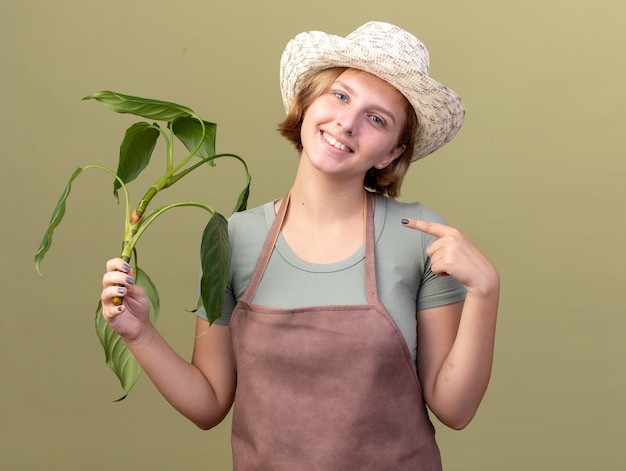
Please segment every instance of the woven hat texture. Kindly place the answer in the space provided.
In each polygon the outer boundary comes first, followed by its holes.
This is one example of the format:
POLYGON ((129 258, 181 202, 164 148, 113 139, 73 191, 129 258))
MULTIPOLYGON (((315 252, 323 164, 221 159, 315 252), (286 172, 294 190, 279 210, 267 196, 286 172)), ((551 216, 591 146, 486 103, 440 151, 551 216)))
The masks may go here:
POLYGON ((288 43, 282 55, 280 65, 280 83, 284 107, 287 112, 298 91, 309 77, 321 70, 333 67, 347 67, 366 71, 390 83, 406 97, 415 110, 419 124, 412 161, 425 157, 449 142, 461 127, 465 114, 464 106, 459 96, 447 87, 429 77, 429 54, 427 48, 418 38, 397 26, 382 22, 368 22, 345 37, 314 31, 300 33, 288 43))

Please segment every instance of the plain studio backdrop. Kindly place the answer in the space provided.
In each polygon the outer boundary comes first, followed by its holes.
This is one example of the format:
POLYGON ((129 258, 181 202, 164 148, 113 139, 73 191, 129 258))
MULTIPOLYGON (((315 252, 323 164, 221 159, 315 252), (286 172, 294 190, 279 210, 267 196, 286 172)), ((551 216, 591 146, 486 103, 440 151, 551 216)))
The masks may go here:
MULTIPOLYGON (((494 262, 502 274, 502 293, 493 381, 476 418, 466 430, 454 433, 435 422, 446 470, 623 470, 626 454, 625 302, 623 298, 626 260, 624 113, 626 107, 625 4, 619 0, 442 1, 250 1, 3 0, 0 14, 2 215, 1 326, 0 468, 7 470, 227 470, 230 466, 230 420, 207 433, 199 430, 167 405, 144 376, 124 402, 112 402, 123 393, 107 366, 92 325, 106 259, 119 254, 124 210, 113 201, 110 177, 100 172, 86 172, 75 181, 65 218, 38 276, 32 260, 54 207, 72 171, 92 163, 116 169, 118 148, 126 127, 141 118, 115 114, 97 103, 80 98, 102 89, 184 104, 218 125, 217 151, 237 153, 248 162, 253 179, 250 207, 284 195, 294 174, 298 155, 274 130, 283 115, 278 82, 278 62, 285 43, 298 32, 315 29, 345 35, 368 20, 387 20, 413 32, 429 46, 432 76, 461 94, 468 110, 465 125, 453 142, 411 168, 400 199, 422 201, 465 232, 494 262)), ((192 348, 200 237, 207 215, 196 208, 170 212, 152 226, 138 246, 141 264, 158 286, 162 299, 161 332, 187 358, 192 348)), ((161 201, 202 200, 229 216, 244 177, 238 165, 226 161, 196 174, 163 195, 161 201)), ((135 202, 166 164, 158 146, 150 169, 130 188, 135 202)))

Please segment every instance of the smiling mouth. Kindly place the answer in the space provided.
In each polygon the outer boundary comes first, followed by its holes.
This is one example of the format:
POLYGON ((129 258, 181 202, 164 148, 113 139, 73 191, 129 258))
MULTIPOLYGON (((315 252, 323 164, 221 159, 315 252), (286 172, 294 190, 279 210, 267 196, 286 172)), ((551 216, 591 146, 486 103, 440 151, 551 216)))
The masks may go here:
POLYGON ((321 136, 332 146, 339 150, 352 153, 352 149, 342 143, 338 141, 333 137, 324 131, 321 136))

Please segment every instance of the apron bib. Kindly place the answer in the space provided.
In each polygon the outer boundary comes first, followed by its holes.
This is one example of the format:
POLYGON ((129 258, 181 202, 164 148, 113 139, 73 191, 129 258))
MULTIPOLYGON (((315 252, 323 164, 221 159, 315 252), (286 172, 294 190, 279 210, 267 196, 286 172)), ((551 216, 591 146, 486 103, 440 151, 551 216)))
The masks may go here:
POLYGON ((285 309, 255 305, 251 302, 270 257, 289 203, 289 195, 285 198, 270 230, 246 290, 234 310, 230 326, 237 371, 237 383, 232 423, 233 470, 294 471, 441 470, 440 456, 410 353, 402 334, 378 298, 375 270, 374 243, 374 195, 368 194, 366 206, 366 283, 368 304, 320 306, 285 309))

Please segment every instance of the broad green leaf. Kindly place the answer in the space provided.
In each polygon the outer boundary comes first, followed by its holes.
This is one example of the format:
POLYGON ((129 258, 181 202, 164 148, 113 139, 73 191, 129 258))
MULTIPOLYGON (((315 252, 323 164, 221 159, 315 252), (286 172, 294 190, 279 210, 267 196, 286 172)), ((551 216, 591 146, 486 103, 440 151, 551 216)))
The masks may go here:
POLYGON ((52 239, 55 228, 59 225, 65 213, 67 199, 71 191, 72 183, 77 176, 85 169, 79 166, 71 176, 63 192, 60 197, 54 210, 48 227, 45 233, 38 249, 35 255, 35 266, 38 272, 40 272, 40 265, 44 258, 52 243, 52 239))
MULTIPOLYGON (((120 148, 119 160, 117 174, 125 184, 133 180, 146 168, 149 163, 160 133, 158 127, 145 122, 137 122, 127 129, 120 148)), ((117 192, 121 186, 120 180, 114 180, 114 192, 117 199, 117 192)))
MULTIPOLYGON (((175 119, 172 123, 172 131, 191 153, 197 148, 196 155, 202 158, 206 158, 215 155, 215 150, 216 132, 217 124, 203 120, 205 131, 204 137, 200 122, 196 119, 192 117, 183 117, 175 119)), ((214 161, 210 161, 210 164, 214 165, 214 161)))
MULTIPOLYGON (((141 374, 142 370, 140 366, 126 345, 118 334, 111 328, 102 315, 102 305, 99 301, 95 320, 96 332, 105 352, 106 363, 113 371, 118 378, 125 393, 126 394, 117 401, 124 399, 128 394, 141 374)), ((159 296, 156 287, 148 276, 144 271, 137 267, 135 273, 135 279, 136 285, 141 287, 145 291, 150 307, 150 318, 152 323, 156 323, 159 315, 160 305, 159 296)))
POLYGON ((126 113, 140 116, 144 118, 165 121, 170 121, 176 118, 184 116, 194 115, 193 111, 187 107, 170 102, 150 99, 127 95, 122 94, 110 91, 100 91, 83 98, 83 100, 94 99, 101 103, 108 108, 118 113, 126 113))
POLYGON ((201 248, 202 275, 200 288, 202 301, 210 324, 221 316, 223 303, 224 291, 228 281, 230 266, 230 250, 228 240, 228 222, 222 215, 216 212, 208 222, 203 233, 201 248))

